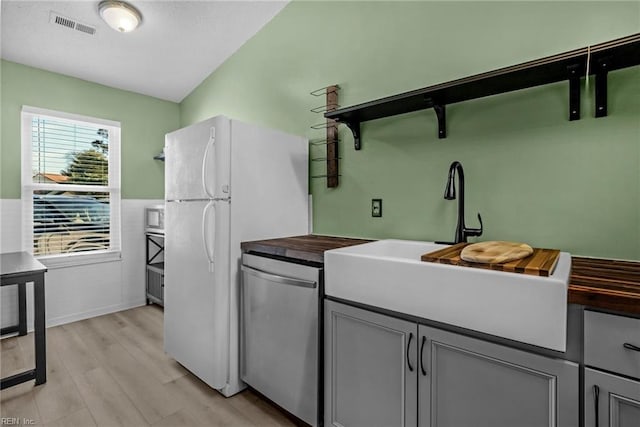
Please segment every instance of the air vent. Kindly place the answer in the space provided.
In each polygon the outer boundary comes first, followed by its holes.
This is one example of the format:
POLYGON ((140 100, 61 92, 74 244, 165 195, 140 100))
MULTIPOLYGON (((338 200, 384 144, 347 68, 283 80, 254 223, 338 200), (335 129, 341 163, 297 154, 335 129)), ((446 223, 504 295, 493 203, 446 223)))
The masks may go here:
POLYGON ((95 34, 96 30, 95 28, 81 23, 76 23, 75 29, 79 31, 81 31, 91 35, 95 34))
POLYGON ((55 23, 72 29, 76 26, 74 21, 67 18, 65 18, 61 16, 55 16, 55 23))
POLYGON ((50 13, 50 23, 60 25, 73 30, 73 29, 93 36, 96 32, 96 28, 92 26, 81 23, 71 18, 62 15, 56 12, 52 11, 50 13))

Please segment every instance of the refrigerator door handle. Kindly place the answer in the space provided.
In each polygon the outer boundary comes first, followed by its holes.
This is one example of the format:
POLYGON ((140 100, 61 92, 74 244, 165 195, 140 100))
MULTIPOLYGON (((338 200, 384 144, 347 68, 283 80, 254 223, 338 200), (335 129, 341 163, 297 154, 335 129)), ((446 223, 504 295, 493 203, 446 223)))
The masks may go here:
POLYGON ((215 143, 215 129, 216 128, 212 127, 210 133, 210 138, 205 149, 202 161, 202 184, 205 194, 210 198, 214 198, 214 195, 210 191, 207 185, 207 176, 208 176, 207 172, 208 170, 207 165, 208 153, 211 148, 215 143))
MULTIPOLYGON (((205 253, 209 262, 209 271, 212 272, 214 271, 214 254, 210 252, 209 247, 207 236, 207 216, 209 209, 214 208, 214 222, 215 220, 215 201, 210 201, 203 210, 202 219, 202 240, 204 248, 205 253)), ((215 234, 214 237, 215 240, 215 234)))

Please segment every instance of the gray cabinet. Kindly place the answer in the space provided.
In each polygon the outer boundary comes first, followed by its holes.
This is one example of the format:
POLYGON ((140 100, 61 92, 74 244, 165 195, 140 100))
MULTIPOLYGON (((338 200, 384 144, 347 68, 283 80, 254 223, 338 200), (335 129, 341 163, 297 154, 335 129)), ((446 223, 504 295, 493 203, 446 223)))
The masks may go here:
POLYGON ((577 427, 579 423, 579 366, 573 362, 542 356, 357 308, 328 301, 325 307, 325 424, 333 426, 391 426, 450 427, 473 426, 507 427, 546 426, 577 427))
POLYGON ((584 398, 585 406, 585 427, 640 427, 640 382, 630 379, 598 371, 590 368, 585 368, 585 394, 584 398))
POLYGON ((420 346, 419 393, 419 427, 452 427, 467 426, 506 427, 579 426, 579 367, 576 363, 542 356, 426 326, 420 325, 419 330, 420 346))
POLYGON ((584 380, 584 411, 585 427, 640 427, 640 319, 586 310, 584 314, 584 361, 586 366, 584 380), (599 371, 598 369, 614 372, 615 374, 599 371))
POLYGON ((328 300, 325 305, 325 425, 340 427, 390 427, 394 426, 409 427, 415 426, 417 422, 417 324, 333 302, 328 300))
POLYGON ((634 378, 640 378, 640 318, 636 318, 587 310, 584 313, 584 361, 585 365, 613 372, 634 378))

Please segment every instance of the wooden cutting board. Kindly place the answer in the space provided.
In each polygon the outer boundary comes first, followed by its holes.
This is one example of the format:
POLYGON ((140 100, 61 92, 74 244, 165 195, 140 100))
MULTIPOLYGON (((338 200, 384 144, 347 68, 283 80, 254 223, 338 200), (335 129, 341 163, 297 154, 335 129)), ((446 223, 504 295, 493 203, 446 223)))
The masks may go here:
POLYGON ((528 257, 518 260, 501 263, 478 263, 465 261, 460 258, 460 254, 463 248, 471 244, 469 243, 460 243, 443 249, 425 254, 420 257, 422 261, 493 270, 533 275, 547 277, 553 273, 559 257, 560 251, 555 249, 549 249, 533 248, 533 253, 528 257))

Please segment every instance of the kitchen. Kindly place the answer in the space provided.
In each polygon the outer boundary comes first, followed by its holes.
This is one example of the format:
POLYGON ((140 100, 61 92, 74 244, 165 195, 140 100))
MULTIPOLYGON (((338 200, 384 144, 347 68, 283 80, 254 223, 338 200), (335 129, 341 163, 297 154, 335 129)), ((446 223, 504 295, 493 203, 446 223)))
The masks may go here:
MULTIPOLYGON (((23 105, 118 121, 122 124, 121 204, 122 220, 121 260, 68 267, 50 268, 46 274, 48 327, 66 324, 144 305, 144 207, 164 202, 164 163, 152 158, 163 149, 165 134, 220 114, 312 140, 324 137, 325 131, 309 128, 325 119, 310 110, 325 102, 308 94, 313 90, 338 83, 340 106, 345 107, 639 33, 640 13, 638 2, 400 2, 294 2, 262 11, 268 22, 255 22, 255 35, 246 35, 223 64, 215 64, 179 98, 145 96, 147 88, 127 87, 121 82, 103 86, 69 68, 50 73, 15 54, 8 56, 12 38, 7 11, 13 2, 3 2, 1 248, 1 252, 23 251, 20 150, 20 114, 23 105)), ((556 248, 576 256, 640 260, 639 212, 640 200, 638 67, 631 67, 609 73, 608 116, 593 118, 595 79, 582 79, 581 120, 568 121, 566 81, 450 105, 447 109, 447 138, 438 139, 438 120, 431 109, 363 123, 361 150, 354 150, 352 133, 345 125, 339 128, 339 186, 327 189, 327 178, 310 178, 308 187, 313 200, 312 224, 314 234, 373 239, 398 239, 424 241, 452 241, 456 226, 456 202, 442 199, 449 165, 457 159, 465 166, 467 225, 478 228, 475 212, 481 212, 485 231, 476 241, 501 240, 521 241, 540 248, 556 248), (371 216, 371 199, 382 199, 382 217, 371 216)), ((128 37, 143 37, 156 15, 149 2, 133 2, 143 15, 143 24, 133 33, 111 35, 126 46, 128 37)), ((43 22, 33 23, 47 29, 42 36, 72 37, 48 23, 50 9, 64 14, 69 6, 62 2, 42 6, 43 22)), ((125 315, 130 319, 118 317, 119 329, 151 327, 158 317, 125 315)), ((87 7, 84 16, 67 15, 96 26, 104 36, 111 30, 99 19, 97 3, 87 7)), ((93 43, 77 37, 64 48, 92 49, 93 43)), ((326 174, 324 162, 310 161, 309 176, 326 174)), ((144 384, 130 384, 122 374, 113 390, 126 384, 133 390, 145 390, 144 384)), ((12 313, 3 289, 3 328, 12 313)), ((309 146, 310 158, 324 157, 324 147, 309 146)), ((148 414, 145 423, 157 422, 166 409, 179 409, 168 404, 156 417, 148 414)), ((224 25, 213 4, 210 19, 224 25)), ((161 59, 150 56, 137 59, 152 65, 161 59)), ((204 24, 193 12, 194 30, 204 24)), ((48 400, 33 394, 31 403, 48 400)), ((46 423, 60 419, 41 415, 46 423)), ((76 399, 78 412, 87 405, 76 399)))

